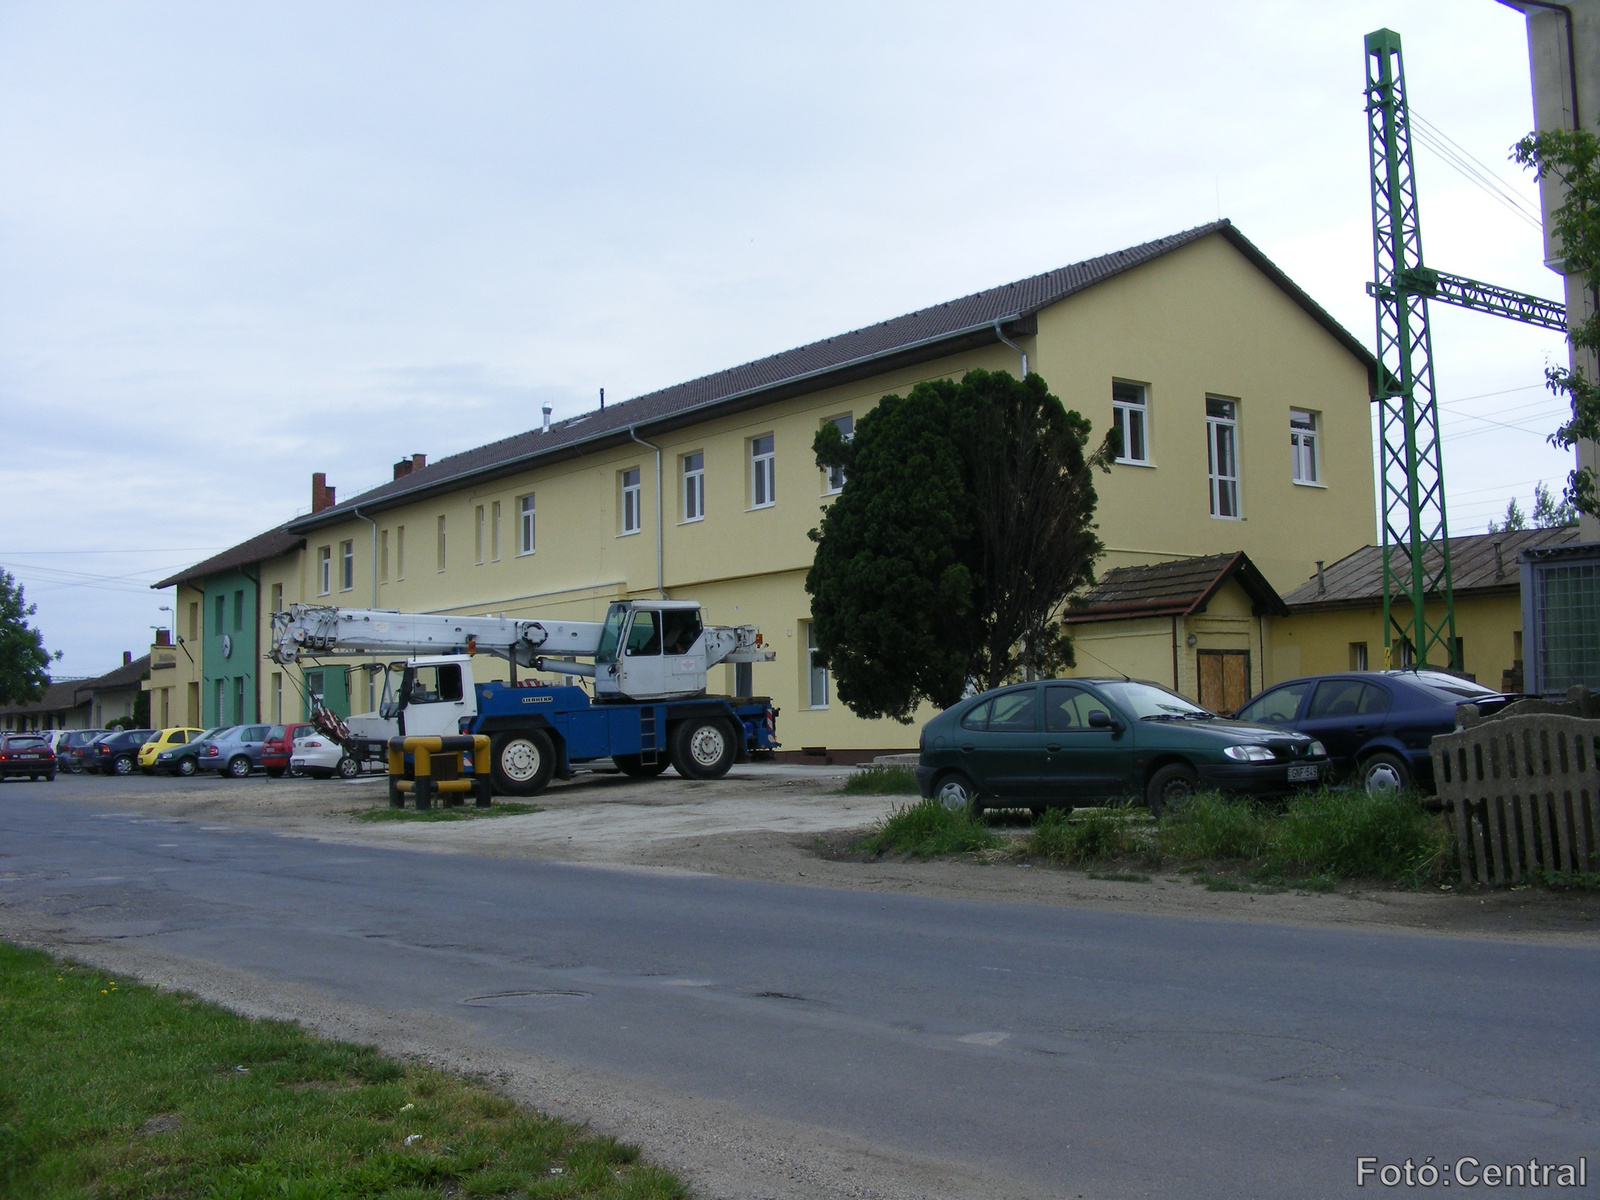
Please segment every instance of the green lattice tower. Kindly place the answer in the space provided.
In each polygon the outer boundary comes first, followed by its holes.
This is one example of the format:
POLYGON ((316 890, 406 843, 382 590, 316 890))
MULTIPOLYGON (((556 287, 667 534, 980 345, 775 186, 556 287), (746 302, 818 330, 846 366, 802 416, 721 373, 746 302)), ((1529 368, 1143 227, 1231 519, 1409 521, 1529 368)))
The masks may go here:
POLYGON ((1395 635, 1410 641, 1417 664, 1439 663, 1457 667, 1455 620, 1427 297, 1437 284, 1423 264, 1400 36, 1382 28, 1366 36, 1366 88, 1371 174, 1377 343, 1379 370, 1377 396, 1381 442, 1379 472, 1383 527, 1383 600, 1387 665, 1395 665, 1395 635), (1427 605, 1431 598, 1440 611, 1437 621, 1429 621, 1427 605), (1409 609, 1405 624, 1395 609, 1409 609))

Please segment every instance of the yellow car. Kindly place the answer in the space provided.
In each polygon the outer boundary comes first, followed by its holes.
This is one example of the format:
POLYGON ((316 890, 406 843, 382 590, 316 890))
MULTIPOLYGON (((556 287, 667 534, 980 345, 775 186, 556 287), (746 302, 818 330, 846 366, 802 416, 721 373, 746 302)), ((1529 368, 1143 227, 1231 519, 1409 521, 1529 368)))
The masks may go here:
POLYGON ((189 743, 205 731, 189 728, 170 728, 159 731, 140 747, 137 758, 137 763, 140 770, 147 775, 154 774, 156 757, 159 753, 189 743))

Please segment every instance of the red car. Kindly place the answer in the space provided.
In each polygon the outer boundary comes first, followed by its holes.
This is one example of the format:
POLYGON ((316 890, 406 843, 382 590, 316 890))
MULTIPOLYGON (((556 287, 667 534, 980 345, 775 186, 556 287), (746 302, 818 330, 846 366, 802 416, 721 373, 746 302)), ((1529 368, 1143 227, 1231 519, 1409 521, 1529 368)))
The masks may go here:
POLYGON ((0 780, 13 776, 25 776, 35 781, 42 779, 53 781, 56 775, 57 765, 56 758, 46 738, 36 734, 9 733, 0 735, 0 780))
POLYGON ((263 743, 261 754, 261 764, 269 776, 274 778, 281 777, 289 767, 294 740, 300 731, 314 729, 308 722, 273 725, 263 743))

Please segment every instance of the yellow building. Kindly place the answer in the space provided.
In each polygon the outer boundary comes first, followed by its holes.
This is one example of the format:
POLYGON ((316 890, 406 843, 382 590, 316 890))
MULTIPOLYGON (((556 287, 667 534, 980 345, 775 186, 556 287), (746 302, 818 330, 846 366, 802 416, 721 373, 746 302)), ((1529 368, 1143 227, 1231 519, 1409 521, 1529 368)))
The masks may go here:
MULTIPOLYGON (((814 552, 809 537, 841 481, 816 468, 810 445, 824 421, 849 429, 885 395, 977 368, 1039 372, 1066 405, 1089 416, 1098 434, 1117 421, 1127 453, 1098 484, 1105 567, 1242 551, 1279 588, 1306 578, 1316 558, 1336 558, 1369 540, 1375 523, 1369 405, 1373 361, 1357 341, 1225 221, 955 300, 430 462, 419 455, 396 464, 393 481, 340 504, 317 479, 312 513, 285 526, 306 547, 260 563, 262 646, 271 610, 296 601, 426 612, 480 612, 599 619, 610 600, 659 594, 701 601, 711 623, 757 623, 779 658, 744 675, 731 665, 713 673, 713 690, 770 695, 782 711, 779 733, 787 751, 822 750, 845 757, 913 745, 917 728, 855 718, 836 701, 826 672, 812 667, 806 574, 814 552)), ((301 681, 268 663, 260 680, 262 714, 270 717, 277 689, 299 689, 301 681)), ((355 673, 351 707, 366 708, 365 676, 355 673)))

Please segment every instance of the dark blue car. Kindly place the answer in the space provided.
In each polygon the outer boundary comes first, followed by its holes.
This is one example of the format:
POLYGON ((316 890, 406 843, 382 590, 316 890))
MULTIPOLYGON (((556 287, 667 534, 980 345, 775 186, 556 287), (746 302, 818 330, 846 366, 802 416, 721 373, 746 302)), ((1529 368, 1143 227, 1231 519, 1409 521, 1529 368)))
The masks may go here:
POLYGON ((1454 731, 1458 706, 1471 703, 1490 713, 1514 698, 1445 672, 1422 670, 1392 670, 1306 677, 1280 684, 1254 698, 1235 713, 1238 720, 1296 730, 1321 740, 1333 762, 1336 779, 1350 780, 1371 791, 1393 790, 1414 785, 1428 791, 1434 790, 1429 745, 1433 735, 1454 731))

